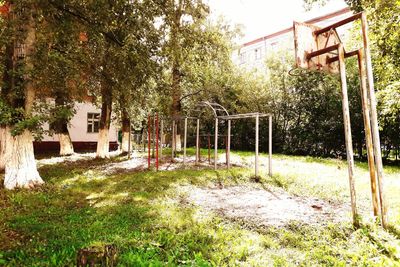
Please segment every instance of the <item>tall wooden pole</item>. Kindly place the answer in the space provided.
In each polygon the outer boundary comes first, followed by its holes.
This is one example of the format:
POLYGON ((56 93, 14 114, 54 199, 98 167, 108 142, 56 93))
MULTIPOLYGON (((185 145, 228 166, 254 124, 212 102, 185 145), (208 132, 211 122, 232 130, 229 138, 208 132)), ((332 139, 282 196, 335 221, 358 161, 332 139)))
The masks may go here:
POLYGON ((198 164, 199 160, 199 139, 200 123, 200 119, 197 119, 196 134, 196 164, 198 164))
POLYGON ((184 149, 183 162, 184 166, 186 162, 186 156, 187 140, 187 120, 189 119, 185 118, 184 123, 184 149))
POLYGON ((228 124, 227 139, 228 137, 227 142, 227 167, 229 170, 230 166, 230 154, 231 138, 231 120, 228 120, 228 124))
POLYGON ((370 115, 370 111, 368 98, 367 85, 367 81, 364 57, 364 52, 361 48, 358 52, 358 59, 360 82, 360 91, 362 103, 363 115, 365 134, 368 161, 369 167, 371 187, 372 199, 373 208, 374 216, 379 216, 379 203, 377 191, 377 183, 374 153, 372 135, 371 128, 370 115))
POLYGON ((347 155, 348 169, 350 190, 351 204, 353 218, 353 222, 354 226, 359 227, 358 215, 357 211, 356 202, 356 197, 354 179, 354 167, 353 150, 351 132, 351 128, 349 107, 346 75, 344 49, 342 44, 339 44, 338 49, 339 59, 340 77, 341 81, 342 97, 342 104, 344 124, 345 136, 346 149, 347 155))
POLYGON ((270 115, 269 118, 269 141, 268 139, 269 145, 268 144, 269 148, 268 146, 269 153, 268 158, 269 156, 269 165, 268 163, 269 172, 268 170, 269 176, 272 176, 272 115, 270 115))
POLYGON ((257 113, 256 117, 255 130, 255 177, 258 177, 259 161, 259 116, 257 113))
POLYGON ((387 228, 388 220, 388 208, 386 198, 384 191, 384 186, 383 167, 380 142, 378 120, 377 116, 376 99, 374 85, 372 64, 371 57, 370 47, 368 33, 368 25, 366 15, 364 12, 361 17, 362 22, 363 46, 364 44, 365 57, 367 73, 367 78, 369 87, 368 94, 369 100, 371 107, 371 124, 373 139, 373 143, 375 159, 380 201, 381 208, 382 224, 383 228, 387 228))
POLYGON ((218 156, 218 118, 215 118, 215 139, 214 156, 214 169, 217 170, 218 156))

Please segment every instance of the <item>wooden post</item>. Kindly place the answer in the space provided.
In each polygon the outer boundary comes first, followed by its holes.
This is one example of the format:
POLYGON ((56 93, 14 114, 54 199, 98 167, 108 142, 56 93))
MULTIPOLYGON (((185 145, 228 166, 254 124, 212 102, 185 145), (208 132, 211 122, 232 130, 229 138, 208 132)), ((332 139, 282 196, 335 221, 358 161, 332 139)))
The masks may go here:
POLYGON ((363 40, 367 73, 367 78, 369 87, 368 94, 369 100, 371 107, 371 124, 373 139, 373 143, 377 176, 380 203, 381 207, 382 225, 385 228, 387 228, 388 220, 388 208, 385 193, 384 187, 383 168, 381 152, 379 130, 376 103, 376 99, 374 85, 372 65, 370 47, 368 33, 368 25, 366 15, 365 13, 362 13, 361 19, 362 23, 361 24, 362 28, 363 40))
POLYGON ((268 139, 269 145, 269 165, 268 163, 269 169, 269 176, 272 176, 272 115, 270 115, 269 118, 269 141, 268 139))
POLYGON ((208 136, 208 160, 210 166, 211 163, 211 147, 210 134, 208 134, 207 138, 208 136))
POLYGON ((218 156, 218 118, 215 118, 215 139, 214 156, 214 169, 217 170, 218 156))
POLYGON ((171 145, 171 154, 172 152, 171 157, 171 162, 174 162, 175 153, 174 149, 175 151, 175 120, 173 120, 172 123, 172 128, 171 145))
POLYGON ((231 120, 228 120, 228 126, 227 139, 228 137, 227 142, 227 167, 229 170, 230 166, 230 154, 231 138, 231 120))
POLYGON ((156 164, 156 169, 158 172, 159 168, 159 117, 157 112, 156 117, 155 127, 156 135, 155 139, 156 145, 155 143, 156 151, 156 158, 155 156, 156 164))
POLYGON ((257 113, 256 117, 255 132, 255 177, 258 177, 259 161, 259 116, 257 113))
POLYGON ((151 159, 151 117, 152 116, 148 115, 148 168, 150 171, 151 159))
POLYGON ((361 48, 358 52, 358 59, 360 82, 360 90, 362 103, 364 126, 368 160, 371 186, 372 200, 374 216, 379 216, 379 202, 377 192, 377 184, 375 163, 373 145, 372 135, 371 131, 370 112, 368 97, 367 87, 366 72, 364 58, 364 53, 361 48))
POLYGON ((186 155, 187 139, 187 120, 189 119, 185 118, 184 123, 184 150, 183 161, 183 165, 185 165, 186 161, 186 155))
POLYGON ((196 135, 196 164, 198 164, 199 160, 199 137, 200 123, 200 119, 197 119, 196 135))
POLYGON ((347 88, 346 72, 345 65, 344 49, 342 44, 339 44, 338 49, 339 59, 340 77, 341 81, 342 97, 342 104, 344 124, 345 136, 346 149, 347 155, 348 168, 349 180, 350 192, 352 213, 353 217, 353 222, 354 226, 359 227, 358 215, 357 211, 356 202, 356 197, 354 179, 354 165, 353 152, 351 132, 351 128, 348 97, 347 88))
POLYGON ((163 141, 164 131, 163 133, 164 125, 163 126, 164 122, 165 121, 161 120, 160 125, 160 133, 161 137, 160 140, 160 158, 162 161, 163 151, 163 141))

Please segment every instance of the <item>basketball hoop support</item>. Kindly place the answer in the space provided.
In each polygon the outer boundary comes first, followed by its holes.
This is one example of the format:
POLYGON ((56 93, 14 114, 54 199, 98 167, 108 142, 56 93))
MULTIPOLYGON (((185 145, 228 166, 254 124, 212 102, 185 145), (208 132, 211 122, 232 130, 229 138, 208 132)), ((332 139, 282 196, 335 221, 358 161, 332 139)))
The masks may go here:
POLYGON ((350 192, 353 218, 353 222, 355 226, 359 225, 356 203, 354 180, 354 166, 350 119, 345 68, 345 58, 357 56, 359 65, 360 85, 365 133, 371 184, 372 199, 374 215, 378 216, 380 211, 382 227, 387 229, 388 223, 388 208, 384 191, 384 183, 383 170, 376 105, 376 99, 374 86, 370 47, 368 35, 368 25, 365 13, 359 13, 324 28, 319 28, 313 25, 301 23, 294 23, 295 44, 296 56, 296 66, 308 69, 316 69, 314 62, 322 62, 322 66, 317 66, 319 70, 323 70, 331 73, 335 73, 336 69, 332 64, 339 62, 339 71, 341 80, 343 112, 345 133, 347 158, 349 171, 349 176, 350 192), (361 49, 350 52, 346 52, 339 37, 335 36, 338 43, 328 46, 329 34, 336 31, 336 28, 357 20, 361 20, 363 46, 361 49), (305 37, 298 38, 298 34, 307 35, 310 29, 314 29, 310 38, 302 43, 297 40, 305 37), (327 55, 320 60, 321 56, 333 51, 338 51, 338 55, 330 57, 327 55), (326 38, 325 47, 320 48, 319 44, 326 38), (378 199, 378 193, 375 187, 378 187, 379 195, 379 202, 378 199), (317 56, 319 60, 312 60, 317 56))

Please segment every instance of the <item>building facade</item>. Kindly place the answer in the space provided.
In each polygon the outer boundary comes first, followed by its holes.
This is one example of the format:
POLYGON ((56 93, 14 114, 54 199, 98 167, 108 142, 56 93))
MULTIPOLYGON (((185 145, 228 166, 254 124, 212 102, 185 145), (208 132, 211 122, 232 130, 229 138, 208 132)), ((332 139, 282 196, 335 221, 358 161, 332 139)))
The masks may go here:
MULTIPOLYGON (((284 49, 294 53, 293 26, 280 31, 264 36, 244 44, 237 50, 233 53, 233 62, 237 65, 248 70, 254 70, 254 69, 262 71, 265 69, 265 60, 268 55, 278 50, 284 49)), ((320 27, 327 26, 350 16, 353 14, 350 8, 346 8, 318 17, 303 22, 310 24, 314 24, 320 27)), ((345 26, 338 32, 342 40, 346 41, 346 36, 344 33, 352 26, 345 26)))
MULTIPOLYGON (((75 107, 76 112, 71 120, 68 128, 75 151, 82 151, 89 152, 96 151, 100 120, 101 110, 89 101, 81 103, 76 102, 75 107)), ((49 136, 46 133, 40 141, 35 141, 34 144, 35 152, 40 152, 55 151, 59 150, 59 141, 57 135, 49 136)), ((110 150, 114 150, 118 149, 118 126, 111 122, 109 133, 110 150)), ((47 125, 43 125, 44 130, 48 130, 49 126, 47 125)))

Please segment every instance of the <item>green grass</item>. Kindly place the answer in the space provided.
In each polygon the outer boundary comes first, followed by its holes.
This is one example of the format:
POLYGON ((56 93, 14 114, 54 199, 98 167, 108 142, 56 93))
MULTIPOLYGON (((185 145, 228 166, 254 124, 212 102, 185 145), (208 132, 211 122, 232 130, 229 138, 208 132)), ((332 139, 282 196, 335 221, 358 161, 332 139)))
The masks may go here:
MULTIPOLYGON (((253 170, 238 168, 217 171, 181 169, 173 171, 137 171, 129 173, 106 175, 99 173, 99 167, 111 161, 100 161, 85 161, 41 167, 39 171, 47 185, 33 191, 21 190, 12 191, 0 190, 0 265, 11 266, 74 266, 77 249, 94 244, 112 243, 117 246, 120 266, 306 266, 314 265, 327 266, 400 266, 400 241, 396 226, 400 221, 400 169, 395 167, 385 168, 391 212, 392 232, 386 232, 376 225, 366 223, 359 229, 355 229, 349 224, 321 226, 306 226, 294 223, 282 228, 262 227, 243 221, 232 221, 212 213, 207 213, 196 207, 185 202, 180 187, 185 185, 200 186, 211 186, 222 182, 225 186, 252 183, 253 170)), ((271 179, 263 174, 262 182, 270 186, 283 187, 292 194, 320 197, 331 201, 348 202, 346 163, 342 161, 278 155, 274 155, 274 175, 271 179)), ((363 164, 358 164, 356 173, 359 202, 367 207, 369 189, 367 171, 363 164)), ((250 154, 239 153, 242 158, 251 161, 250 154)), ((123 160, 119 157, 111 162, 123 160)), ((265 154, 260 159, 266 161, 265 154)))

